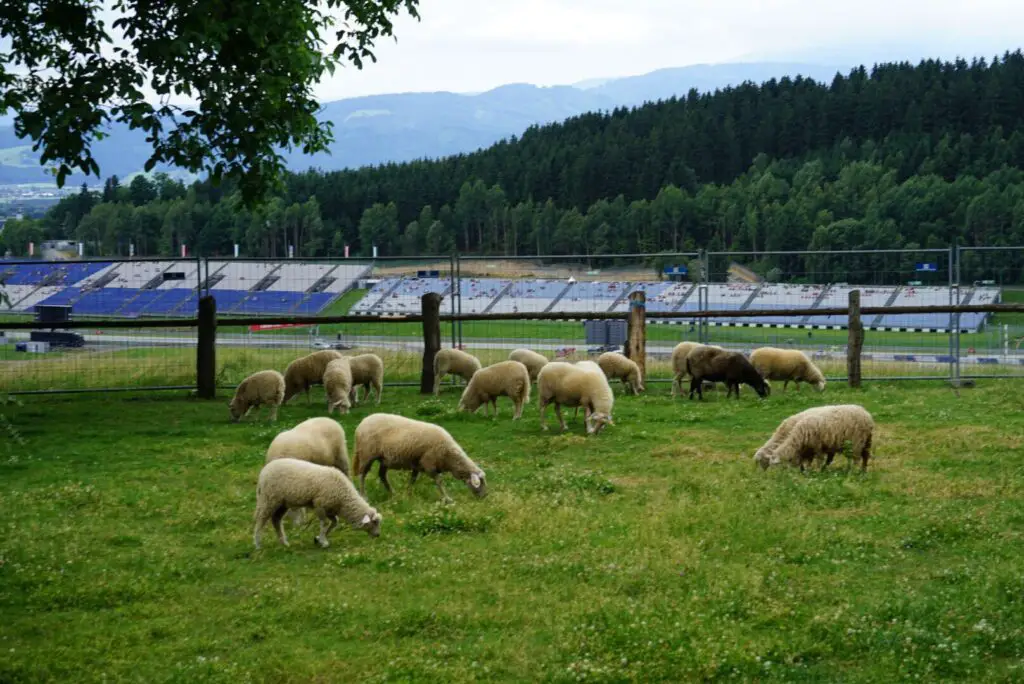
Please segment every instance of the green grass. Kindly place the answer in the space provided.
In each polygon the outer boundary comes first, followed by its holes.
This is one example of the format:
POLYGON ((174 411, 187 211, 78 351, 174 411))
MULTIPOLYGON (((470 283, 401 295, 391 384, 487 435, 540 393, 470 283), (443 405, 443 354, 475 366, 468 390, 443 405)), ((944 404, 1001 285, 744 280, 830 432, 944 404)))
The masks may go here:
MULTIPOLYGON (((476 501, 462 483, 446 483, 457 504, 443 507, 428 479, 407 494, 405 473, 392 473, 397 495, 389 499, 376 481, 368 482, 368 499, 385 515, 380 539, 338 528, 327 551, 314 548, 311 529, 291 530, 291 548, 280 547, 270 532, 260 553, 251 550, 255 481, 274 432, 321 412, 322 397, 282 408, 279 424, 227 422, 226 396, 209 403, 185 395, 35 398, 0 407, 0 503, 5 513, 0 555, 0 681, 365 681, 777 681, 782 682, 1019 681, 1024 667, 1024 534, 1024 406, 1017 383, 988 381, 957 396, 940 386, 875 384, 860 392, 832 386, 823 394, 782 392, 760 402, 746 389, 741 400, 671 401, 664 385, 639 398, 617 396, 614 425, 597 437, 585 437, 578 421, 568 434, 541 433, 534 401, 517 423, 503 398, 500 420, 455 413, 458 392, 449 389, 439 400, 388 387, 380 409, 441 423, 487 471, 490 496, 476 501), (783 417, 823 401, 863 403, 877 418, 875 458, 868 473, 757 471, 750 457, 783 417)), ((350 440, 358 421, 377 407, 362 405, 341 419, 350 440)))

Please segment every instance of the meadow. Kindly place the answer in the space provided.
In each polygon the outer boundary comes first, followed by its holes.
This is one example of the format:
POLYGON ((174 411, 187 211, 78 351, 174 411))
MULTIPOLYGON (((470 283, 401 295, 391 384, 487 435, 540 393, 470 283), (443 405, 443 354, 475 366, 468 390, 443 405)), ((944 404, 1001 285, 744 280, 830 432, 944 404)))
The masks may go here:
POLYGON ((455 412, 459 392, 449 387, 438 400, 406 388, 386 387, 381 407, 362 405, 340 419, 350 439, 359 419, 378 409, 444 424, 486 471, 490 495, 478 501, 461 482, 445 482, 456 503, 442 506, 429 479, 407 492, 405 473, 392 473, 396 492, 390 499, 375 478, 368 479, 367 497, 385 516, 379 539, 339 527, 326 551, 313 546, 314 528, 290 529, 290 549, 265 534, 263 551, 254 552, 251 539, 256 477, 275 432, 322 412, 322 393, 283 408, 276 427, 261 421, 228 423, 225 391, 216 401, 199 401, 182 392, 20 398, 0 407, 0 502, 6 515, 0 546, 0 681, 291 682, 626 681, 1019 681, 1024 673, 1024 407, 1019 382, 987 380, 958 394, 937 384, 875 383, 854 391, 832 383, 824 393, 778 391, 762 402, 747 388, 738 402, 712 392, 705 402, 671 401, 665 384, 639 397, 616 396, 615 424, 597 436, 584 437, 581 418, 564 434, 540 431, 535 399, 516 423, 506 399, 497 420, 455 412), (868 473, 849 472, 841 458, 825 473, 757 469, 750 456, 785 416, 822 403, 862 402, 879 423, 868 473))

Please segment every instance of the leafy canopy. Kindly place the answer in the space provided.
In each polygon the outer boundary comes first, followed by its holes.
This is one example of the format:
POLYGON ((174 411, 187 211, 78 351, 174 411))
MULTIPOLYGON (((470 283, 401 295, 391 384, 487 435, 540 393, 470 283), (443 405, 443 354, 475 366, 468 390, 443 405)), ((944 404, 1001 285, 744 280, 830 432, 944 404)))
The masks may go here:
POLYGON ((235 180, 247 203, 261 199, 277 184, 284 167, 280 149, 299 147, 308 154, 326 150, 332 138, 330 123, 316 121, 318 106, 311 90, 323 75, 348 62, 361 69, 366 59, 374 61, 374 40, 393 35, 393 17, 404 10, 417 19, 419 0, 274 0, 260 2, 228 0, 107 0, 108 8, 102 0, 3 0, 0 13, 0 114, 14 110, 16 135, 30 138, 43 163, 52 163, 59 187, 74 169, 99 176, 100 170, 90 151, 92 142, 103 137, 103 130, 112 120, 146 132, 153 151, 146 164, 147 172, 160 162, 207 174, 217 183, 225 177, 235 180), (194 106, 169 104, 172 97, 198 103, 194 106), (159 98, 157 105, 147 102, 145 88, 159 98), (325 39, 333 30, 337 43, 331 49, 325 39))

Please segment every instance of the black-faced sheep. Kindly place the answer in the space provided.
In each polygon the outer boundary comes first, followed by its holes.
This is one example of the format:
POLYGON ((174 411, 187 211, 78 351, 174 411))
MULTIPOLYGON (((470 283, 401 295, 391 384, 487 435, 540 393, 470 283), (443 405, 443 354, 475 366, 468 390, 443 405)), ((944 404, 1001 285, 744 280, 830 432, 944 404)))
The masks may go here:
POLYGON ((773 381, 784 380, 783 390, 787 389, 789 381, 795 382, 798 390, 801 382, 807 382, 820 392, 825 389, 826 381, 821 371, 803 351, 795 349, 784 349, 769 347, 761 347, 753 351, 750 356, 751 363, 765 379, 773 381))
POLYGON ((690 399, 696 393, 701 400, 703 399, 703 381, 722 382, 728 386, 727 398, 735 391, 738 400, 740 384, 746 384, 753 388, 761 398, 768 396, 770 390, 764 379, 742 353, 727 351, 716 347, 705 346, 693 350, 687 357, 687 373, 691 376, 690 399))

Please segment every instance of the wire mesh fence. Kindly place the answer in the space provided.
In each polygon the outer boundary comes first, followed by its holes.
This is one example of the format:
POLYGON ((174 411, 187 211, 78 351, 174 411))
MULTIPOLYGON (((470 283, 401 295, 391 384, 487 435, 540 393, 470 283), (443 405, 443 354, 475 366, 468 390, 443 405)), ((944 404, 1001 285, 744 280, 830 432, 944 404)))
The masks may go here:
MULTIPOLYGON (((0 375, 7 391, 195 386, 195 322, 172 328, 154 328, 155 319, 193 318, 199 297, 213 295, 220 318, 262 318, 248 325, 222 326, 217 331, 217 384, 229 388, 256 369, 284 369, 292 359, 316 349, 335 348, 347 353, 374 352, 386 360, 388 383, 419 383, 422 355, 422 324, 400 319, 419 314, 422 294, 441 294, 443 316, 505 314, 512 319, 444 321, 442 342, 474 353, 485 364, 505 359, 514 348, 529 347, 553 359, 579 360, 622 347, 631 292, 644 290, 648 312, 679 315, 647 319, 648 382, 670 381, 672 348, 682 340, 706 342, 746 352, 763 345, 805 350, 833 380, 845 377, 846 315, 817 316, 819 308, 845 307, 850 290, 860 289, 862 307, 1024 302, 1024 249, 1003 247, 860 252, 694 253, 535 257, 424 257, 417 259, 252 260, 248 259, 155 259, 65 262, 7 261, 0 263, 0 282, 11 303, 0 322, 34 320, 43 308, 65 309, 68 319, 97 321, 97 328, 71 331, 82 337, 81 344, 27 345, 39 336, 27 330, 9 331, 0 342, 0 375), (622 314, 619 320, 599 324, 586 320, 586 314, 622 314), (111 331, 100 327, 105 319, 138 323, 111 331), (341 323, 317 319, 347 315, 366 319, 341 323), (292 316, 312 317, 297 324, 285 320, 292 316), (710 319, 693 313, 722 311, 710 319), (540 313, 556 320, 538 320, 540 313), (784 315, 771 312, 799 309, 784 315)), ((1015 313, 878 314, 865 316, 864 378, 944 378, 1024 374, 1024 315, 1015 313)), ((37 332, 60 330, 59 322, 40 326, 37 332)))

